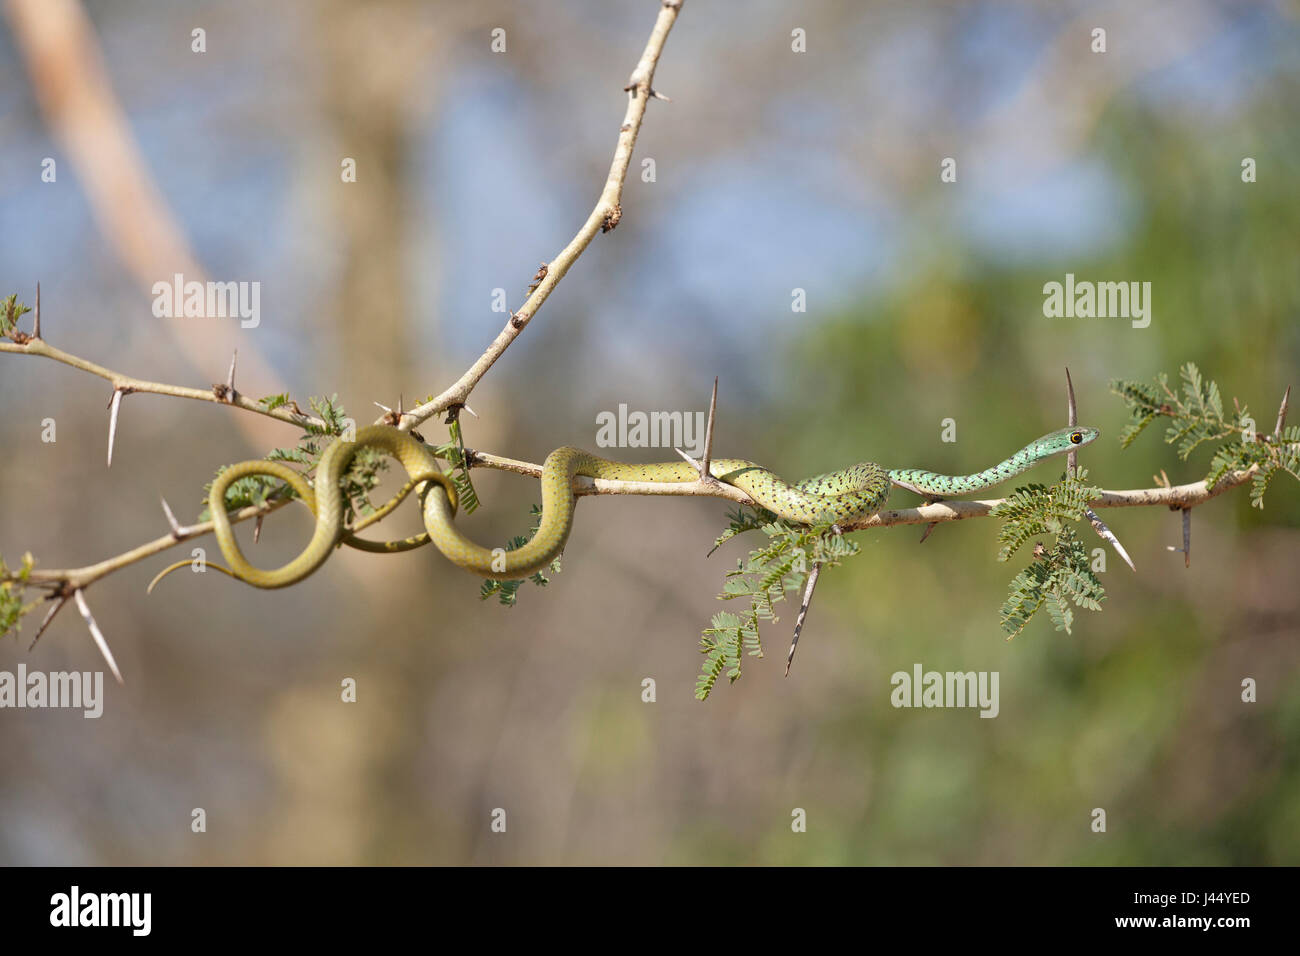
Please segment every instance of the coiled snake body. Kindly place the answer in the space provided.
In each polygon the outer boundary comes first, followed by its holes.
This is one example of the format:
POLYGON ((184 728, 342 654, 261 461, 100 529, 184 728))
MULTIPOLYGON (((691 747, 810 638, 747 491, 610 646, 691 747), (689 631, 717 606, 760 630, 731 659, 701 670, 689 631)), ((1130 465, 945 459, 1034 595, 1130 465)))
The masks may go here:
MULTIPOLYGON (((299 473, 283 464, 263 460, 238 463, 223 470, 212 483, 209 502, 218 543, 231 568, 218 569, 262 589, 290 586, 314 572, 340 543, 376 552, 408 550, 431 541, 453 563, 483 578, 518 580, 546 567, 563 550, 572 526, 575 501, 571 484, 575 476, 656 483, 693 482, 699 472, 687 461, 645 464, 620 464, 572 447, 557 448, 545 460, 541 479, 542 514, 538 530, 524 545, 512 550, 485 548, 464 536, 452 523, 457 504, 455 487, 427 446, 394 427, 374 425, 357 429, 354 441, 335 440, 320 457, 313 486, 299 473), (273 476, 287 482, 314 513, 317 521, 311 541, 297 557, 278 569, 256 568, 245 559, 234 536, 224 504, 226 489, 237 479, 255 474, 273 476), (343 527, 343 499, 340 481, 358 449, 372 446, 400 461, 409 476, 407 486, 364 523, 368 524, 390 512, 414 487, 422 489, 425 534, 394 542, 367 542, 343 527)), ((1010 479, 1042 460, 1094 441, 1099 430, 1078 426, 1054 431, 1033 441, 1008 458, 982 472, 952 477, 915 469, 889 469, 867 462, 791 484, 766 469, 742 459, 714 459, 709 472, 718 480, 741 489, 763 507, 789 522, 806 525, 827 522, 844 524, 879 512, 893 483, 933 499, 977 491, 1010 479)), ((154 582, 170 571, 190 563, 184 561, 163 571, 154 582)))

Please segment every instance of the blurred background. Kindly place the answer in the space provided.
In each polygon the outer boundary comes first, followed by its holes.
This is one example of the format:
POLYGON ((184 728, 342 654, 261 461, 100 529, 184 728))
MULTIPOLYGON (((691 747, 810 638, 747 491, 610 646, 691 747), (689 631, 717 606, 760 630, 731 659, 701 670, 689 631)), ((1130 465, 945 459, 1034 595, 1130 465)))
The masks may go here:
MULTIPOLYGON (((767 655, 702 704, 693 698, 700 631, 718 609, 723 574, 757 542, 735 541, 706 559, 728 506, 708 499, 585 498, 559 575, 509 609, 478 600, 478 583, 431 550, 393 557, 340 552, 301 586, 265 593, 216 575, 175 574, 148 598, 144 587, 171 555, 133 566, 96 584, 87 595, 128 681, 107 685, 104 717, 29 709, 0 713, 0 862, 12 864, 1193 864, 1300 863, 1300 487, 1279 477, 1261 513, 1241 488, 1195 510, 1191 569, 1183 568, 1179 515, 1151 507, 1104 513, 1136 561, 1136 576, 1109 553, 1105 611, 1079 614, 1071 637, 1041 619, 1006 643, 997 612, 1026 554, 999 565, 994 521, 890 529, 858 535, 863 554, 822 577, 791 676, 781 677, 795 607, 765 630, 767 655), (1000 672, 1001 714, 892 708, 890 674, 927 669, 1000 672), (1240 702, 1243 678, 1259 681, 1259 703, 1240 702), (1108 811, 1107 833, 1089 831, 1094 807, 1108 811), (808 833, 791 833, 793 808, 807 810, 808 833), (492 809, 507 810, 507 833, 490 832, 492 809), (339 702, 346 677, 358 681, 357 703, 339 702), (207 811, 207 833, 190 832, 194 807, 207 811)), ((1267 2, 686 3, 665 49, 636 151, 617 230, 598 238, 472 397, 467 444, 533 462, 560 444, 592 447, 601 410, 705 410, 713 376, 721 377, 716 454, 755 459, 792 478, 863 460, 968 473, 1065 422, 1064 368, 1071 368, 1082 419, 1104 433, 1080 460, 1109 489, 1203 478, 1209 452, 1181 464, 1156 426, 1122 454, 1116 439, 1127 415, 1109 379, 1147 379, 1192 360, 1270 428, 1285 387, 1300 382, 1299 5, 1267 2), (1153 322, 1043 317, 1043 284, 1077 278, 1152 282, 1153 322), (943 158, 957 159, 957 183, 939 183, 943 158), (1256 159, 1258 182, 1242 183, 1242 158, 1256 159), (1093 28, 1106 29, 1107 53, 1091 53, 1093 28), (957 420, 957 442, 940 441, 942 419, 957 420)), ((516 309, 535 270, 568 242, 600 194, 627 99, 622 91, 659 11, 658 2, 91 2, 8 0, 0 24, 0 292, 31 302, 40 280, 47 340, 128 375, 202 387, 221 380, 237 347, 244 394, 338 395, 359 422, 447 387, 501 329, 494 288, 516 309), (261 282, 261 323, 153 317, 151 285, 174 274, 261 282), (340 183, 341 158, 357 160, 357 183, 340 183)), ((108 383, 42 359, 0 354, 0 553, 12 563, 30 549, 45 569, 91 564, 165 532, 160 494, 190 521, 216 468, 297 441, 297 429, 213 405, 135 394, 124 401, 112 469, 104 469, 108 383), (57 443, 41 442, 43 418, 57 420, 57 443)), ((81 619, 67 609, 29 654, 38 618, 0 646, 0 669, 103 669, 81 619)), ((535 481, 476 472, 483 508, 462 526, 483 542, 526 531, 535 481)), ((300 507, 270 517, 252 560, 273 567, 301 549, 312 523, 300 507)), ((409 503, 384 530, 419 527, 409 503)), ((624 460, 663 460, 673 453, 627 448, 624 460)), ((1054 481, 1059 461, 1025 477, 1054 481)))

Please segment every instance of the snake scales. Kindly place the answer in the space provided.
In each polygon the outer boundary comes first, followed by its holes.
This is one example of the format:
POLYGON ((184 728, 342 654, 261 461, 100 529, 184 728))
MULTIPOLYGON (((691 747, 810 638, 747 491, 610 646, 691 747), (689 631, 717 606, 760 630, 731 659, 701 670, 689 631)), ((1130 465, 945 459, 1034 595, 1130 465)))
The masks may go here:
MULTIPOLYGON (((264 460, 243 462, 226 468, 213 480, 209 500, 215 534, 229 569, 212 566, 261 589, 291 586, 316 571, 339 543, 375 552, 408 550, 431 541, 453 563, 479 576, 500 580, 518 580, 546 567, 563 550, 571 529, 575 502, 571 480, 579 475, 612 480, 670 483, 693 482, 699 472, 688 461, 632 465, 614 462, 570 446, 557 449, 546 458, 541 479, 542 515, 537 532, 525 543, 514 550, 487 549, 465 537, 452 523, 457 504, 456 489, 429 448, 408 434, 388 426, 375 425, 357 429, 354 441, 337 440, 322 453, 312 485, 303 475, 285 465, 264 460), (268 475, 285 481, 314 513, 317 522, 310 542, 298 556, 278 569, 256 568, 245 559, 234 536, 224 503, 226 490, 237 479, 252 475, 268 475), (357 451, 372 446, 398 460, 409 476, 405 488, 362 524, 369 524, 390 512, 413 488, 422 487, 425 534, 391 543, 365 541, 343 526, 344 504, 340 481, 357 451)), ((829 521, 841 524, 872 515, 881 509, 893 483, 933 499, 975 492, 1010 479, 1042 460, 1096 440, 1099 431, 1080 426, 1056 430, 1031 442, 1006 459, 978 473, 954 477, 916 469, 887 469, 869 461, 791 484, 754 463, 739 459, 714 459, 709 470, 714 477, 747 493, 753 500, 785 520, 803 525, 829 521)), ((190 564, 182 561, 159 574, 154 583, 170 571, 190 564)))

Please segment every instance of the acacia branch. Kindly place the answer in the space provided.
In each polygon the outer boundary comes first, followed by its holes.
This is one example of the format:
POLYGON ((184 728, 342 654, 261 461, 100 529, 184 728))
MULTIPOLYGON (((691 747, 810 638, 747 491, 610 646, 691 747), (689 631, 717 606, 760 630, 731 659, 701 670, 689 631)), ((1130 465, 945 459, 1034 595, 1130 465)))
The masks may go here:
MULTIPOLYGON (((27 582, 49 589, 56 594, 68 594, 109 574, 213 530, 213 523, 209 521, 181 528, 95 565, 74 569, 32 570, 27 582)), ((1097 508, 1147 507, 1163 506, 1181 510, 1199 505, 1247 482, 1258 469, 1254 467, 1229 474, 1211 489, 1202 481, 1176 486, 1111 491, 1103 490, 1090 503, 1097 508)), ((574 497, 603 495, 687 496, 720 498, 755 507, 757 503, 737 487, 721 483, 697 481, 663 483, 626 481, 579 476, 574 479, 574 497)), ((988 517, 993 509, 1007 499, 947 500, 910 508, 884 510, 870 517, 842 525, 840 530, 847 532, 902 525, 927 524, 988 517)), ((542 476, 542 465, 467 449, 466 458, 471 467, 480 467, 533 477, 542 476)), ((261 517, 286 505, 292 498, 244 508, 231 514, 232 523, 261 517)))
MULTIPOLYGON (((1247 482, 1258 469, 1253 467, 1228 474, 1211 489, 1202 481, 1177 486, 1122 490, 1103 490, 1089 502, 1093 507, 1108 508, 1164 506, 1177 509, 1189 508, 1205 502, 1247 482)), ((574 496, 610 495, 699 496, 721 498, 752 506, 758 506, 749 495, 734 486, 700 481, 660 483, 600 479, 578 476, 574 481, 574 496)), ((841 530, 846 532, 901 525, 938 523, 986 517, 1007 498, 976 500, 946 500, 910 508, 883 510, 869 517, 841 525, 841 530)), ((542 465, 467 449, 466 456, 471 467, 481 467, 534 477, 542 476, 542 465)))
POLYGON ((150 393, 226 405, 299 426, 313 425, 324 428, 327 424, 316 417, 285 407, 270 409, 224 385, 215 385, 206 390, 139 379, 104 367, 50 345, 43 339, 32 336, 21 342, 0 342, 0 352, 41 356, 75 368, 101 378, 111 383, 116 393, 150 393))
MULTIPOLYGON (((76 590, 82 589, 111 573, 154 556, 176 545, 213 531, 214 523, 210 520, 183 527, 173 525, 174 531, 121 554, 89 566, 73 569, 31 570, 26 583, 49 589, 56 595, 65 596, 76 590)), ((281 499, 258 505, 248 506, 229 514, 231 522, 237 523, 256 518, 260 518, 285 506, 294 499, 281 499)))
POLYGON ((529 295, 520 309, 512 314, 504 327, 485 351, 454 384, 432 399, 408 412, 398 427, 408 431, 428 419, 455 406, 463 405, 476 385, 526 327, 557 285, 597 235, 615 229, 622 215, 621 198, 633 151, 649 99, 656 96, 651 85, 666 38, 680 10, 682 0, 664 0, 646 47, 629 80, 627 106, 607 179, 595 206, 575 236, 552 261, 544 264, 529 295))

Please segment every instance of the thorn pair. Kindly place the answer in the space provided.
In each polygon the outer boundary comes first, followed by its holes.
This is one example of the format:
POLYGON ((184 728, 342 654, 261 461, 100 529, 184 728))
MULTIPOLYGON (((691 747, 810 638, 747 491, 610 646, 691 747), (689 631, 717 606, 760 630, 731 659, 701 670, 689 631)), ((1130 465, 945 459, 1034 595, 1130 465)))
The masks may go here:
MULTIPOLYGON (((92 638, 119 685, 123 685, 124 681, 110 648, 91 612, 85 599, 82 588, 72 589, 72 596, 87 625, 92 638)), ((69 596, 66 584, 52 599, 55 603, 47 613, 30 646, 29 651, 34 647, 57 613, 67 602, 69 596)))
MULTIPOLYGON (((721 484, 711 473, 713 439, 717 405, 718 378, 715 377, 710 403, 705 436, 705 448, 703 458, 696 460, 681 448, 675 449, 681 457, 696 468, 701 484, 717 486, 721 484)), ((791 666, 821 568, 821 564, 814 564, 809 575, 800 609, 796 619, 795 628, 786 663, 785 676, 789 674, 791 666)), ((831 529, 837 534, 842 533, 838 527, 831 529)))
POLYGON ((675 449, 680 456, 695 467, 699 474, 701 483, 715 486, 720 483, 711 475, 712 448, 717 402, 718 378, 715 377, 705 435, 705 448, 703 458, 698 461, 680 448, 675 449))

